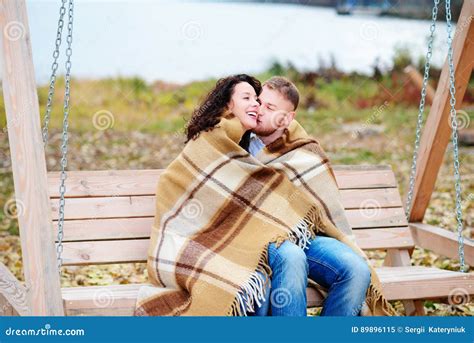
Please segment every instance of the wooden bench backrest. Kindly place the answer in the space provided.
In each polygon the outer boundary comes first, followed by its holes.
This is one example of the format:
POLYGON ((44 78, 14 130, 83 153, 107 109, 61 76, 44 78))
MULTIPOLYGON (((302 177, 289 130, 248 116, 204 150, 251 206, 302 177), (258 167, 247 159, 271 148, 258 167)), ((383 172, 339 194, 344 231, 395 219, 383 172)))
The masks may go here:
MULTIPOLYGON (((145 262, 150 232, 155 210, 155 194, 156 185, 162 170, 121 170, 119 171, 69 171, 66 183, 67 192, 66 197, 63 252, 63 265, 78 265, 133 262, 145 262)), ((383 165, 373 166, 357 166, 335 165, 334 169, 348 219, 354 230, 358 244, 363 249, 412 248, 414 244, 405 216, 396 180, 391 167, 383 165)), ((57 233, 59 173, 50 171, 48 178, 55 233, 57 233)))

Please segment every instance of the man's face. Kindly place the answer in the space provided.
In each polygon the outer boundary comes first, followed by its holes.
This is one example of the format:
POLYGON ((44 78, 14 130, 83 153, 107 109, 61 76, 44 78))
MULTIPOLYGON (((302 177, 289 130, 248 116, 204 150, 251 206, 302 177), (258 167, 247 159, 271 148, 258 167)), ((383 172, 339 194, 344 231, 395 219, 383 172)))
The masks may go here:
POLYGON ((279 92, 271 89, 266 86, 264 86, 260 95, 259 98, 261 104, 258 113, 257 126, 252 131, 259 136, 264 137, 274 135, 277 139, 289 125, 293 119, 295 114, 293 104, 279 92))

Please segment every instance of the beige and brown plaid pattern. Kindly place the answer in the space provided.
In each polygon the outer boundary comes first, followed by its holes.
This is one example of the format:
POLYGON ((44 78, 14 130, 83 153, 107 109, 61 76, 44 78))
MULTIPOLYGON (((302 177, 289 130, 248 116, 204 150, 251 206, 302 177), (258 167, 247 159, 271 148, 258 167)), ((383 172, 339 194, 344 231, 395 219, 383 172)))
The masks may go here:
MULTIPOLYGON (((282 137, 265 148, 256 157, 252 157, 237 144, 245 131, 236 117, 226 117, 212 130, 201 134, 198 139, 188 142, 181 154, 173 161, 161 176, 156 191, 156 214, 148 254, 148 273, 151 284, 140 287, 134 315, 143 316, 165 315, 206 316, 244 315, 263 299, 264 284, 270 280, 271 270, 267 263, 267 248, 270 241, 279 244, 288 239, 303 247, 320 231, 347 244, 365 258, 364 253, 356 246, 340 200, 338 188, 328 158, 316 140, 310 138, 295 120, 282 137)), ((372 282, 367 294, 367 313, 375 315, 396 315, 395 311, 382 295, 379 281, 372 267, 372 282)))

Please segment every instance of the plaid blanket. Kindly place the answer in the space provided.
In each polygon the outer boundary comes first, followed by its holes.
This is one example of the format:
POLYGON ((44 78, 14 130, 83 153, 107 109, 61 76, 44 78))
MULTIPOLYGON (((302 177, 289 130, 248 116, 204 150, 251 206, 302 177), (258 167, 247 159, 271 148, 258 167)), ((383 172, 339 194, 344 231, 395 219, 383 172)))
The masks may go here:
MULTIPOLYGON (((368 261, 366 255, 355 243, 351 228, 345 216, 335 178, 329 160, 317 141, 309 137, 301 126, 294 120, 282 137, 266 147, 254 158, 238 145, 244 131, 238 119, 231 115, 221 119, 217 127, 200 135, 196 140, 188 142, 181 153, 168 167, 160 177, 156 192, 156 214, 148 254, 147 270, 151 283, 139 289, 135 312, 136 316, 204 316, 245 315, 264 299, 264 290, 272 272, 267 261, 267 248, 270 242, 281 243, 288 239, 303 248, 320 232, 337 239, 346 244, 368 261)), ((364 315, 398 315, 383 295, 380 283, 374 269, 370 266, 372 274, 364 311, 364 315)))

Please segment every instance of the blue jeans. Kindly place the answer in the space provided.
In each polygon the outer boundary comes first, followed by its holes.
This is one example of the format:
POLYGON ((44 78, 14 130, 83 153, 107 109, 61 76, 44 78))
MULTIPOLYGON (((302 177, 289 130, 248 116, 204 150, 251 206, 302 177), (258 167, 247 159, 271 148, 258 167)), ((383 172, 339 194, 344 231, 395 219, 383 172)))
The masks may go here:
POLYGON ((321 316, 358 316, 366 297, 366 291, 370 284, 370 270, 366 261, 349 247, 336 239, 324 236, 317 236, 304 251, 292 242, 286 240, 278 249, 274 244, 270 244, 268 251, 269 264, 272 270, 271 288, 266 290, 266 300, 260 307, 256 306, 255 316, 267 316, 270 310, 272 316, 306 316, 306 290, 308 277, 328 290, 328 295, 324 301, 321 316))

